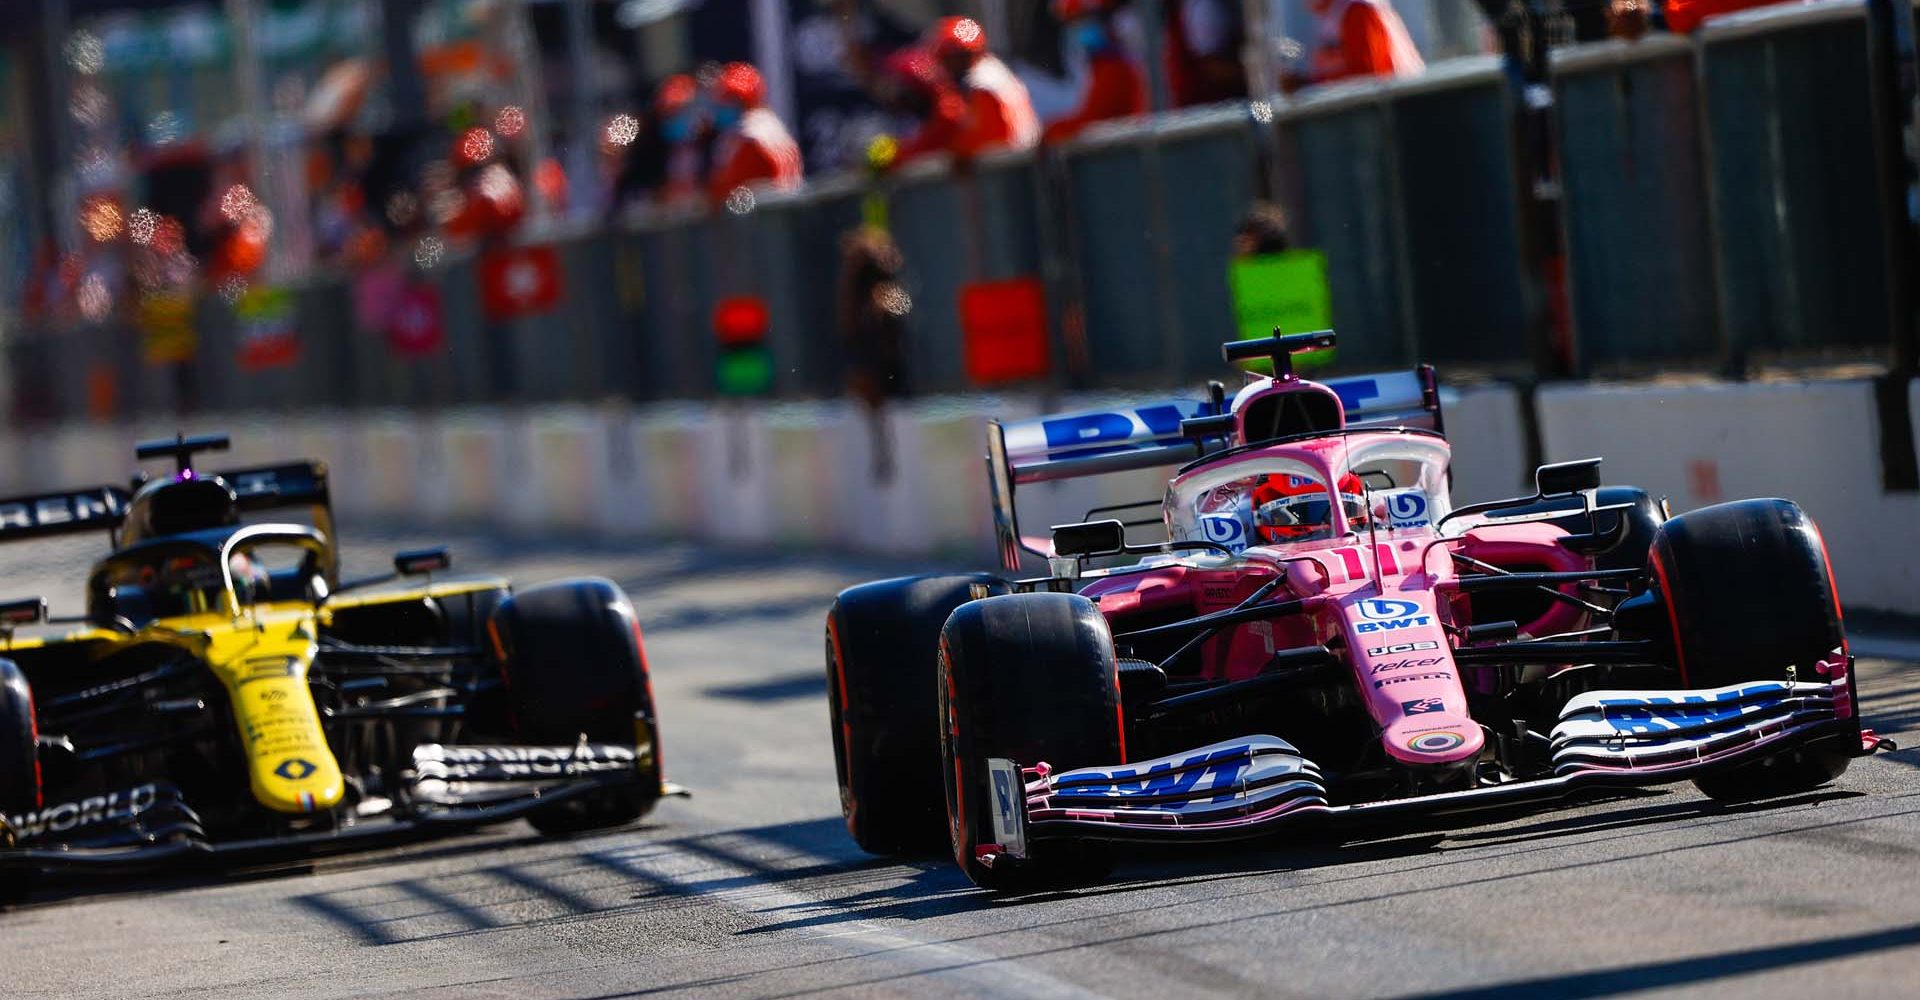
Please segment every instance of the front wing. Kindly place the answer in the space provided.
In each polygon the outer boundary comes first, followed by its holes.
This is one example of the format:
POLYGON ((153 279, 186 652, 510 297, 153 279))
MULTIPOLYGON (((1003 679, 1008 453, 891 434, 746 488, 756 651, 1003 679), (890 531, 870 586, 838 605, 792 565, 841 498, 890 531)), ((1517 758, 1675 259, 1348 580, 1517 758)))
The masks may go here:
POLYGON ((993 824, 999 843, 982 848, 983 856, 1023 857, 1030 842, 1052 839, 1170 842, 1240 839, 1264 835, 1299 820, 1358 824, 1411 817, 1436 817, 1559 799, 1586 789, 1645 786, 1686 780, 1829 740, 1850 754, 1871 753, 1876 740, 1863 735, 1852 709, 1850 681, 1842 675, 1830 681, 1752 683, 1707 690, 1653 692, 1601 691, 1570 700, 1551 736, 1552 776, 1466 790, 1352 804, 1331 804, 1321 770, 1285 740, 1266 735, 1243 737, 1169 757, 1123 765, 1056 772, 1043 763, 1028 767, 1000 758, 987 763, 997 780, 1024 788, 1024 795, 993 795, 993 824))
MULTIPOLYGON (((634 787, 647 780, 652 746, 582 743, 569 747, 419 745, 414 752, 414 766, 405 800, 375 814, 341 819, 333 825, 239 840, 210 838, 195 810, 171 783, 152 782, 114 793, 56 805, 0 820, 0 870, 36 869, 111 872, 148 869, 199 861, 230 866, 340 853, 392 845, 510 820, 608 788, 634 787)), ((663 781, 657 792, 662 796, 686 795, 685 789, 663 781)))

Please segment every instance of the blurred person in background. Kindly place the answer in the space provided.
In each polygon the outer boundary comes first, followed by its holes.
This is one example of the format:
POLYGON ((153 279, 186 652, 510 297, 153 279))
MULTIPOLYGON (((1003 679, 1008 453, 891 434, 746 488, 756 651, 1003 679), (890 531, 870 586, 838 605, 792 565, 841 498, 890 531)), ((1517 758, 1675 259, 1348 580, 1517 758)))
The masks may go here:
POLYGON ((1245 99, 1250 94, 1242 53, 1248 37, 1240 0, 1163 0, 1165 61, 1169 94, 1176 108, 1245 99))
POLYGON ((1425 72, 1425 63, 1397 12, 1388 0, 1309 0, 1308 9, 1316 18, 1317 36, 1311 43, 1307 65, 1303 74, 1291 74, 1282 82, 1286 90, 1366 76, 1410 76, 1425 72))
POLYGON ((760 186, 786 190, 801 186, 804 170, 801 151, 785 124, 766 104, 765 85, 760 73, 748 63, 734 62, 724 67, 709 89, 710 115, 716 135, 712 173, 706 185, 710 203, 723 206, 737 189, 760 186))
POLYGON ((850 392, 865 405, 869 422, 874 482, 890 482, 894 473, 893 451, 884 411, 889 400, 907 397, 909 389, 905 360, 906 320, 912 309, 912 301, 898 279, 904 263, 901 251, 887 232, 877 226, 864 226, 847 233, 842 242, 842 257, 838 293, 838 320, 848 363, 850 392))
POLYGON ((915 123, 912 131, 899 140, 890 164, 903 164, 923 156, 950 151, 966 126, 967 106, 958 89, 926 49, 915 47, 902 50, 887 58, 874 78, 872 89, 877 103, 888 113, 915 123))
POLYGON ((649 147, 638 155, 658 159, 658 181, 650 189, 656 201, 666 204, 694 201, 704 197, 704 184, 711 157, 714 135, 700 101, 699 87, 693 76, 676 74, 663 79, 656 89, 652 107, 649 147))
POLYGON ((1652 0, 1610 0, 1607 10, 1608 34, 1612 37, 1632 41, 1636 41, 1647 34, 1651 26, 1652 0))
POLYGON ((1293 248, 1286 215, 1278 205, 1262 200, 1253 203, 1238 225, 1231 243, 1232 255, 1237 258, 1245 258, 1283 253, 1293 248))
POLYGON ((1127 56, 1114 29, 1112 0, 1054 0, 1052 10, 1064 27, 1068 44, 1085 55, 1087 67, 1087 82, 1078 109, 1048 124, 1042 138, 1048 143, 1068 140, 1095 122, 1146 113, 1148 105, 1145 80, 1139 68, 1127 56))
POLYGON ((927 37, 927 49, 964 101, 965 118, 948 151, 962 161, 994 149, 1031 149, 1039 143, 1042 131, 1026 87, 1000 59, 988 51, 987 34, 978 22, 966 17, 945 17, 934 24, 927 37))

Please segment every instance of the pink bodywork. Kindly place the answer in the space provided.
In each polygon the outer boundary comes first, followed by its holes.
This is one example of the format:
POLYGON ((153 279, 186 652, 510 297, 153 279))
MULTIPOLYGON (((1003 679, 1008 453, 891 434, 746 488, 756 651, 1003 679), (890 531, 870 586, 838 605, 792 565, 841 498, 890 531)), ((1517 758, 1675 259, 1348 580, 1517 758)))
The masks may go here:
MULTIPOLYGON (((1451 551, 1496 567, 1575 571, 1590 568, 1587 560, 1557 543, 1566 533, 1548 522, 1481 523, 1452 539, 1443 539, 1431 528, 1351 531, 1335 502, 1335 539, 1314 542, 1254 545, 1241 554, 1243 562, 1217 568, 1171 565, 1141 573, 1091 580, 1081 590, 1124 632, 1127 618, 1144 613, 1206 614, 1235 607, 1278 574, 1287 582, 1267 600, 1305 599, 1304 614, 1234 626, 1204 643, 1199 653, 1202 678, 1234 682, 1256 676, 1277 651, 1323 643, 1344 657, 1390 757, 1409 765, 1450 765, 1477 758, 1485 747, 1482 729, 1468 714, 1466 679, 1455 662, 1448 627, 1471 624, 1467 597, 1459 593, 1451 551)), ((1337 483, 1348 467, 1346 452, 1380 439, 1406 436, 1399 431, 1379 431, 1254 449, 1221 461, 1246 464, 1279 457, 1306 463, 1328 483, 1337 483)), ((1527 636, 1551 635, 1581 627, 1583 611, 1557 600, 1539 620, 1520 623, 1527 636)))

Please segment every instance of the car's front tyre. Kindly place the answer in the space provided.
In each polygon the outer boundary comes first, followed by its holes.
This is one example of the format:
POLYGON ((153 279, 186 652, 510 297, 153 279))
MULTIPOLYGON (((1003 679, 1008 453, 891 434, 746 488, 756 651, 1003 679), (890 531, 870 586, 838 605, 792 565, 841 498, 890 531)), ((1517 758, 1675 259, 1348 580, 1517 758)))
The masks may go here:
POLYGON ((650 745, 636 783, 576 796, 528 815, 530 823, 543 834, 560 835, 620 826, 640 819, 658 802, 662 790, 657 723, 640 629, 631 603, 617 585, 605 579, 583 579, 546 584, 519 591, 499 603, 490 620, 490 636, 506 687, 509 718, 517 738, 529 745, 571 745, 583 736, 590 742, 629 745, 644 737, 650 745))
POLYGON ((1026 768, 1044 762, 1056 771, 1124 762, 1125 750, 1116 655, 1108 622, 1089 599, 1074 594, 1032 593, 989 598, 962 605, 950 618, 941 637, 939 662, 939 735, 951 846, 956 860, 976 885, 1005 892, 1096 879, 1107 870, 1107 855, 1102 844, 1052 842, 1029 843, 1029 860, 984 862, 980 849, 994 842, 988 758, 1004 758, 1026 768))
MULTIPOLYGON (((1682 514, 1661 526, 1650 552, 1651 573, 1667 612, 1676 663, 1686 688, 1716 688, 1752 681, 1821 681, 1814 667, 1846 644, 1830 566, 1817 526, 1797 504, 1782 499, 1754 499, 1722 504, 1682 514)), ((1807 791, 1842 775, 1858 749, 1857 727, 1852 736, 1828 739, 1697 779, 1696 786, 1719 801, 1746 801, 1807 791)))

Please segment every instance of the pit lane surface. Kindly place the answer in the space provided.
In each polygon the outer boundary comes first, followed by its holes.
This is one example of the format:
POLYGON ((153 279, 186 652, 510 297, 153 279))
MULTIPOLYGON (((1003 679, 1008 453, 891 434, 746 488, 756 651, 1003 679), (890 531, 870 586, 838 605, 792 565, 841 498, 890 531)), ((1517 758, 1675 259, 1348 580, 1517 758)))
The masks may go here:
MULTIPOLYGON (((1397 836, 1334 847, 1273 844, 1130 855, 1106 885, 1030 898, 999 899, 973 890, 949 862, 899 863, 860 855, 841 829, 827 731, 821 654, 823 610, 838 587, 901 567, 796 557, 749 558, 694 550, 511 544, 452 537, 459 566, 507 572, 523 583, 588 572, 611 576, 633 593, 647 632, 669 775, 697 791, 692 801, 666 801, 641 828, 566 842, 541 841, 522 823, 452 840, 270 872, 87 882, 44 890, 35 903, 0 915, 0 994, 9 997, 320 997, 525 998, 887 996, 929 997, 1442 996, 1909 996, 1920 990, 1920 756, 1912 749, 1859 762, 1835 787, 1788 801, 1720 809, 1686 786, 1435 835, 1397 836)), ((1888 658, 1866 661, 1861 688, 1870 725, 1920 749, 1920 645, 1880 644, 1888 658)), ((78 573, 44 545, 0 553, 0 597, 47 593, 59 614, 76 610, 78 573)), ((379 567, 369 556, 436 539, 359 534, 348 539, 363 571, 379 567)))

